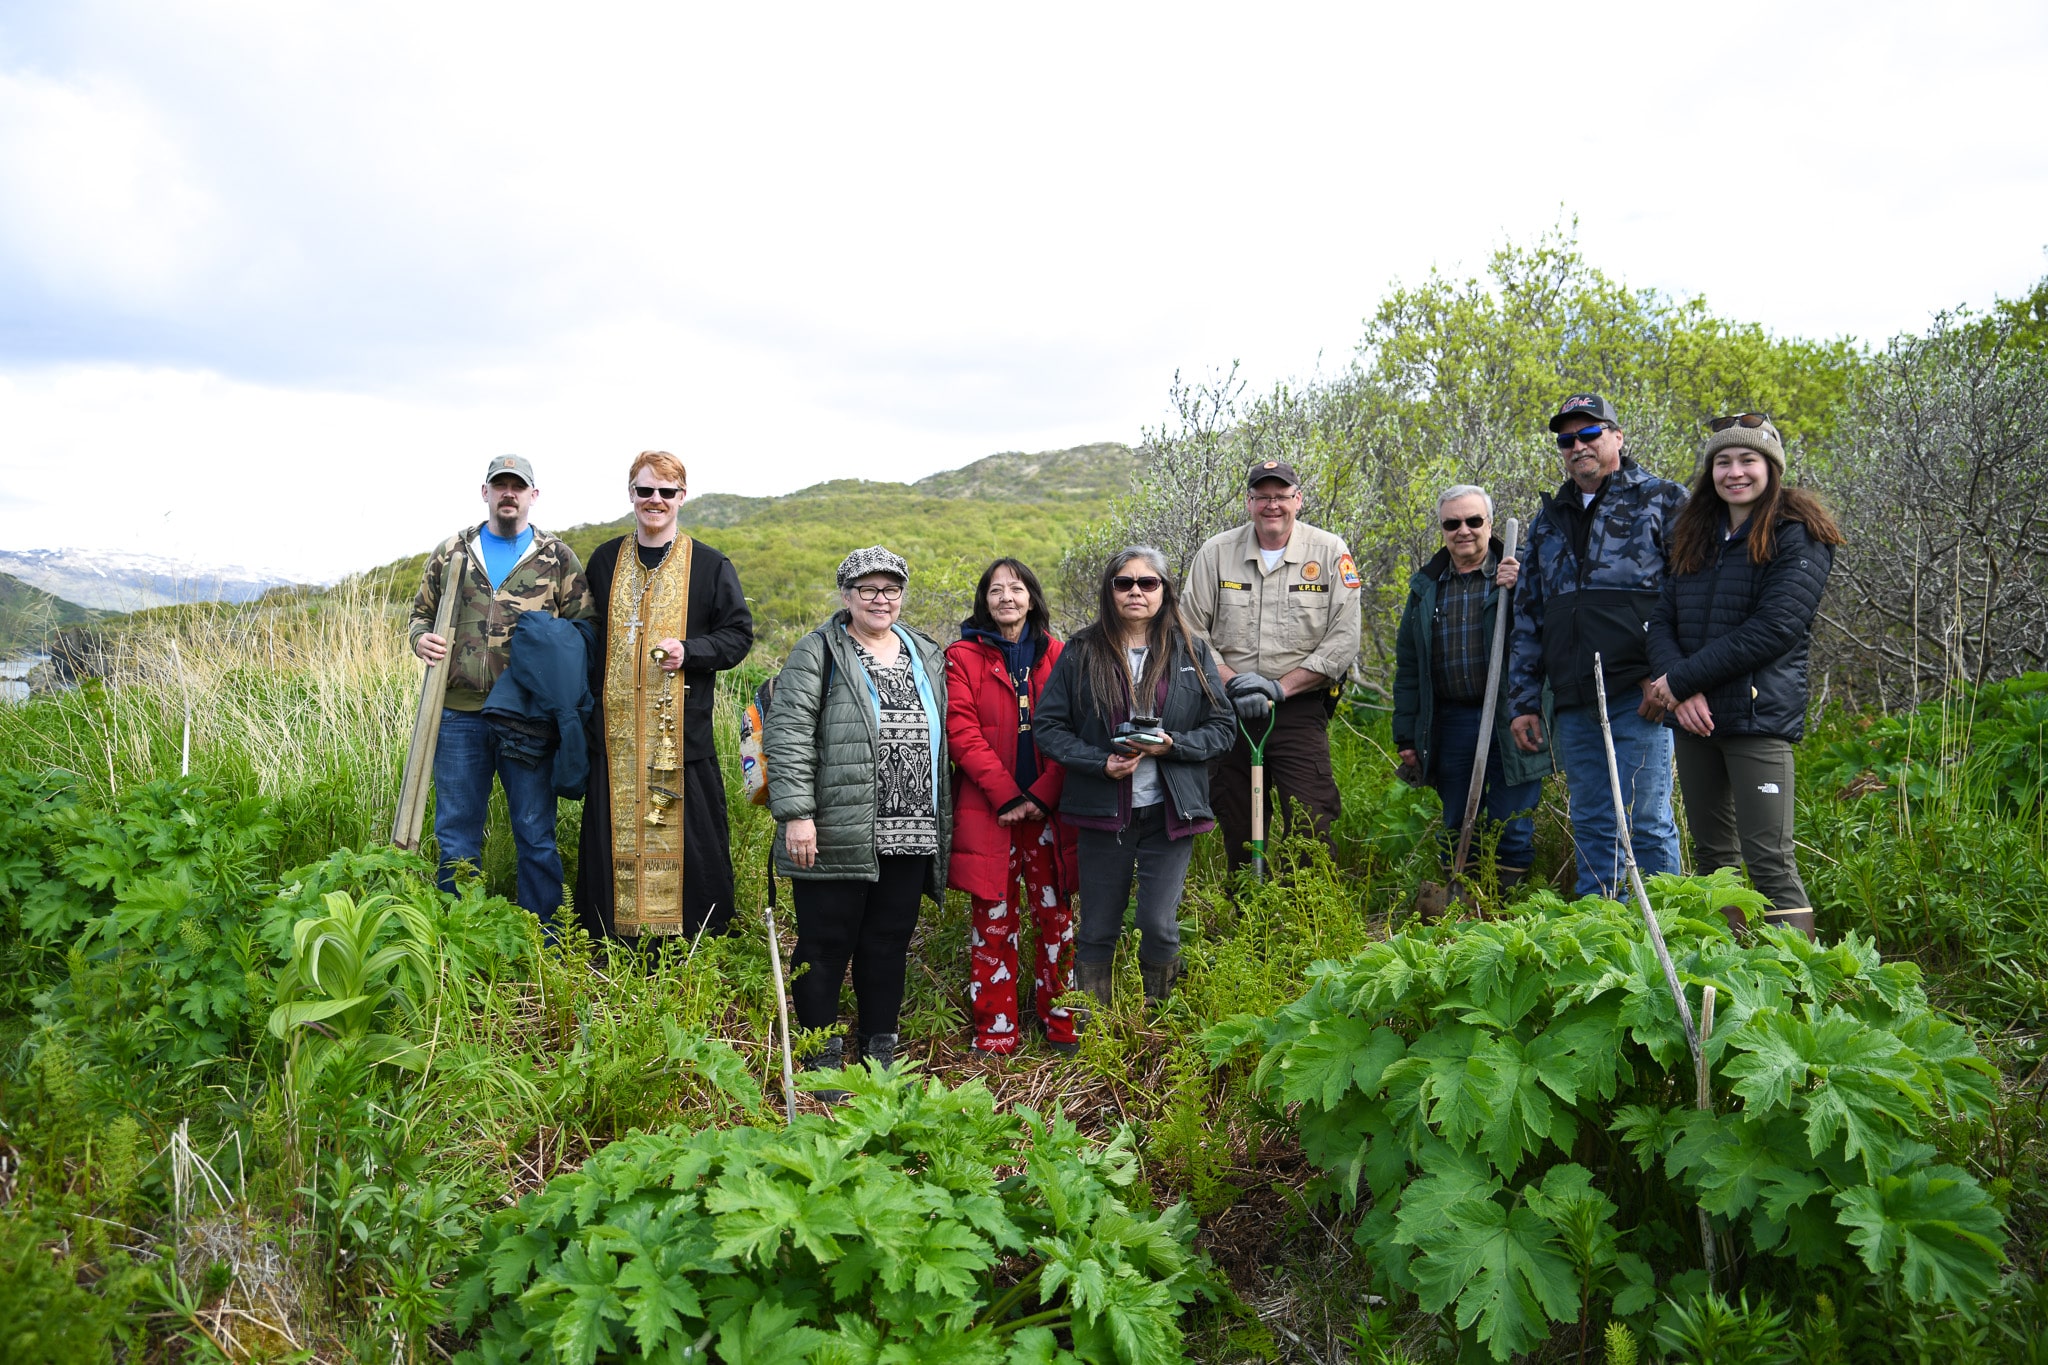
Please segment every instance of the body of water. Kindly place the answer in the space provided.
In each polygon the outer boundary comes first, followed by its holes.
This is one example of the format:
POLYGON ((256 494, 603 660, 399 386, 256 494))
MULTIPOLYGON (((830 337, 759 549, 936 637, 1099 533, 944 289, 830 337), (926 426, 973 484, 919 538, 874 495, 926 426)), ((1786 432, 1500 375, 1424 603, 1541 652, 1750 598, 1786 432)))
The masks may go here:
POLYGON ((0 660, 0 703, 24 701, 29 695, 29 689, 25 679, 30 670, 47 659, 47 655, 38 654, 33 656, 0 660))

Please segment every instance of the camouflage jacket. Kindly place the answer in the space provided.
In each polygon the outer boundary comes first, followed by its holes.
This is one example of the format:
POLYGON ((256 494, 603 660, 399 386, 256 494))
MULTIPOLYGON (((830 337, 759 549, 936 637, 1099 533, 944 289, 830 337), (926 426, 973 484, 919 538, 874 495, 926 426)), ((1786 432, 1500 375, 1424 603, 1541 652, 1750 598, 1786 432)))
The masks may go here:
POLYGON ((462 596, 460 621, 453 633, 446 705, 455 710, 478 710, 494 682, 506 667, 512 630, 520 615, 531 610, 547 610, 566 620, 592 616, 594 604, 579 557, 566 543, 535 527, 528 551, 494 593, 478 545, 481 526, 472 526, 444 540, 428 558, 411 614, 409 640, 416 648, 419 637, 433 630, 447 568, 457 568, 462 596))
POLYGON ((1510 699, 1514 716, 1538 714, 1547 678, 1559 709, 1594 703, 1593 655, 1599 652, 1611 703, 1650 675, 1647 626, 1660 603, 1671 535, 1688 494, 1682 486, 1652 475, 1626 456, 1589 507, 1582 507, 1578 487, 1568 480, 1534 517, 1520 555, 1522 567, 1516 592, 1509 678, 1510 699))

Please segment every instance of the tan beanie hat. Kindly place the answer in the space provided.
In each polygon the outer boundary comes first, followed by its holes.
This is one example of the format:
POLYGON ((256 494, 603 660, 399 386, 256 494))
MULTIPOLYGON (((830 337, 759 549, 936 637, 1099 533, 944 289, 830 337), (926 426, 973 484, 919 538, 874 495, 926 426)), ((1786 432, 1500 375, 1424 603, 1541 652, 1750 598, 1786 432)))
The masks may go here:
POLYGON ((1764 455, 1776 469, 1782 481, 1786 471, 1786 461, 1780 434, 1767 418, 1755 427, 1735 423, 1720 431, 1711 433, 1704 443, 1701 454, 1701 468, 1710 467, 1714 455, 1721 450, 1738 447, 1754 450, 1764 455))

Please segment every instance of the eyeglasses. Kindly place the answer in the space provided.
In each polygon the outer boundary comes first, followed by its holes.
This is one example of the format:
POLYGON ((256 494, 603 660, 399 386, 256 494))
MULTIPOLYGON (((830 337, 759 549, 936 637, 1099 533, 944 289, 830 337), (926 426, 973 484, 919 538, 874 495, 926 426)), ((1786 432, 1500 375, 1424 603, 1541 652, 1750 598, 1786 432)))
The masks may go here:
POLYGON ((1450 532, 1457 530, 1461 526, 1477 530, 1486 524, 1487 519, 1486 515, 1473 515, 1463 518, 1443 518, 1440 523, 1443 531, 1450 532))
POLYGON ((1710 432, 1717 433, 1727 430, 1732 427, 1757 428, 1766 425, 1769 421, 1767 414, 1751 412, 1712 418, 1708 423, 1710 432))
POLYGON ((903 586, 895 584, 884 585, 857 585, 852 589, 863 602, 883 601, 892 602, 900 599, 903 593, 903 586))
POLYGON ((1266 506, 1282 506, 1293 500, 1297 496, 1298 490, 1291 490, 1280 494, 1249 494, 1249 500, 1256 504, 1266 506))
POLYGON ((1133 576, 1122 575, 1112 578, 1112 588, 1120 593, 1132 591, 1134 588, 1148 594, 1159 591, 1163 585, 1163 579, 1154 575, 1133 576))
POLYGON ((668 486, 653 486, 635 485, 633 491, 636 497, 643 500, 658 496, 665 501, 674 501, 683 491, 682 487, 668 486))
POLYGON ((1619 428, 1605 423, 1593 423, 1575 431, 1557 433, 1556 439, 1557 447, 1562 451, 1567 451, 1573 448, 1575 444, 1582 442, 1589 445, 1599 437, 1609 431, 1615 431, 1619 428))

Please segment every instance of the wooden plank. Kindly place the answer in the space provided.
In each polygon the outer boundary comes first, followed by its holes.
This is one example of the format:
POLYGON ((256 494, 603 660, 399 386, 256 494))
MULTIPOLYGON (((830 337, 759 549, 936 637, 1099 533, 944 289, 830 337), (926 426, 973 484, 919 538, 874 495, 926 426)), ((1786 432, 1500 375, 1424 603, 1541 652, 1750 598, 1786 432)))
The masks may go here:
POLYGON ((441 662, 428 665, 423 682, 391 835, 393 846, 415 852, 422 840, 424 813, 453 648, 452 633, 457 616, 460 570, 459 558, 465 551, 460 542, 444 566, 433 634, 449 641, 449 650, 441 662))

